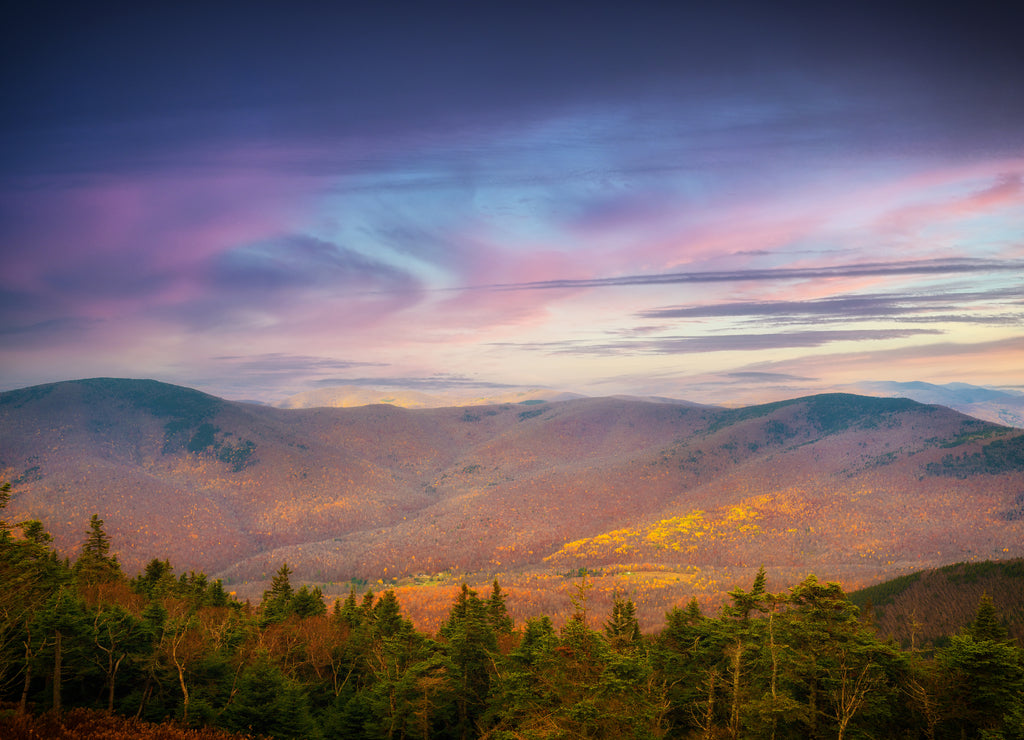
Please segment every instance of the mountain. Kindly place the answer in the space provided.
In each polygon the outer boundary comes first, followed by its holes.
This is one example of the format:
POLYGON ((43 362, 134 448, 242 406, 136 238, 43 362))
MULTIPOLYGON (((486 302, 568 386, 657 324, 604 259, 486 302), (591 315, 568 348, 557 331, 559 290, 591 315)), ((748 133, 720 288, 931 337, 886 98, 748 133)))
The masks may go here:
MULTIPOLYGON (((386 389, 357 385, 342 385, 322 388, 297 394, 273 404, 279 408, 307 408, 328 407, 343 408, 381 403, 407 408, 435 408, 513 403, 542 400, 549 402, 585 398, 579 394, 549 389, 520 387, 495 390, 489 393, 471 393, 464 391, 426 392, 410 388, 394 388, 386 389)), ((930 405, 941 405, 992 423, 1024 429, 1024 393, 957 383, 938 385, 922 382, 864 382, 836 390, 858 394, 885 397, 902 397, 930 405)), ((669 403, 680 405, 696 405, 682 400, 660 397, 639 397, 619 396, 636 400, 669 403)))
POLYGON ((986 421, 1024 429, 1024 393, 982 387, 961 383, 938 385, 921 382, 871 382, 858 384, 852 388, 855 392, 892 397, 905 397, 926 404, 939 404, 986 421))
POLYGON ((0 394, 0 475, 14 484, 8 519, 42 519, 61 550, 73 556, 94 512, 99 514, 126 570, 135 571, 153 557, 167 558, 179 569, 200 569, 258 597, 259 587, 244 582, 265 579, 286 561, 299 577, 342 592, 350 582, 436 585, 448 576, 484 580, 496 573, 529 603, 523 608, 555 611, 567 603, 579 573, 590 572, 599 602, 615 588, 627 590, 657 619, 667 605, 700 593, 709 600, 751 577, 764 564, 778 589, 811 572, 854 588, 913 570, 955 562, 1024 556, 1024 432, 980 421, 943 407, 901 399, 829 394, 735 409, 605 398, 413 410, 386 405, 291 410, 234 402, 150 380, 93 379, 38 386, 0 394))

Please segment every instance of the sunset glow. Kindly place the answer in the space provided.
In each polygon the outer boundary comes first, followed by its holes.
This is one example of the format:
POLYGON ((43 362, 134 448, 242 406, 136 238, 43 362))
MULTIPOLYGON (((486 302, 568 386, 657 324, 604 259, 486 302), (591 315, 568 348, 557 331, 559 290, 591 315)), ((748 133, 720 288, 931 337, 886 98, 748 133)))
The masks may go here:
POLYGON ((1024 389, 1024 62, 1008 18, 965 18, 951 10, 912 19, 838 9, 778 18, 761 11, 688 13, 642 3, 627 10, 595 9, 584 18, 526 9, 429 13, 418 6, 399 20, 378 13, 256 12, 242 23, 226 12, 142 9, 55 22, 27 8, 7 30, 3 92, 8 102, 0 177, 0 390, 87 376, 150 377, 229 397, 273 401, 310 388, 346 384, 478 392, 510 386, 541 386, 594 395, 662 395, 709 403, 754 402, 882 380, 952 382, 1024 389))

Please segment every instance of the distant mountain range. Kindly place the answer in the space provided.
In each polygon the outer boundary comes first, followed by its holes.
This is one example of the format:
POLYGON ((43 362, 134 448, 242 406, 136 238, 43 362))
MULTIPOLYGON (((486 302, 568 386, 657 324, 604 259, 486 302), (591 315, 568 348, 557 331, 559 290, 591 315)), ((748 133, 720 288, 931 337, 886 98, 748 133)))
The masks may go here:
MULTIPOLYGON (((573 392, 539 388, 513 388, 497 390, 489 393, 445 392, 432 393, 406 388, 383 389, 358 385, 329 386, 294 395, 272 405, 281 408, 307 408, 328 407, 343 408, 383 403, 405 408, 436 408, 522 402, 529 400, 562 401, 587 397, 573 392)), ((921 382, 865 382, 839 389, 850 393, 882 397, 899 397, 912 399, 921 403, 942 405, 980 419, 1002 425, 1024 428, 1024 393, 988 388, 961 383, 938 385, 921 382)), ((661 397, 623 397, 636 400, 695 405, 683 400, 661 397)))
POLYGON ((974 417, 1002 425, 1024 428, 1024 393, 987 388, 961 383, 938 385, 921 382, 872 382, 858 384, 850 389, 856 392, 877 396, 909 398, 922 403, 943 405, 974 417))
POLYGON ((902 399, 831 393, 735 410, 610 397, 411 410, 385 405, 338 408, 282 409, 230 401, 150 380, 94 379, 38 386, 0 394, 0 477, 14 484, 6 520, 42 519, 61 551, 73 556, 94 512, 101 516, 124 568, 133 572, 153 557, 168 558, 179 570, 200 569, 236 584, 266 578, 285 561, 300 579, 345 587, 348 582, 423 583, 452 572, 481 580, 497 574, 541 605, 544 590, 565 596, 568 576, 591 573, 601 589, 624 588, 654 612, 693 594, 716 594, 749 580, 758 566, 765 565, 778 590, 810 572, 857 587, 912 570, 961 561, 1024 556, 1024 432, 971 418, 948 408, 902 399))
POLYGON ((383 389, 357 385, 342 385, 326 387, 293 395, 272 405, 279 408, 299 409, 324 407, 345 408, 375 404, 385 404, 412 409, 488 405, 506 403, 519 403, 533 400, 558 401, 585 397, 574 393, 536 388, 511 388, 489 393, 441 392, 431 393, 405 388, 383 389))

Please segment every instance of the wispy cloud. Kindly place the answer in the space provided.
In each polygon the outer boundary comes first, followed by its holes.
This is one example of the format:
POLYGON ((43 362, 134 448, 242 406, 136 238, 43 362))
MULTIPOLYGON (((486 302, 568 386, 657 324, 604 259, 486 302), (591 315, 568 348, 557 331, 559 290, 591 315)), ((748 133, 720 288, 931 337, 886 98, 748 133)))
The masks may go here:
POLYGON ((761 282, 893 276, 974 274, 979 273, 1024 272, 1024 260, 1003 260, 956 258, 897 262, 877 262, 815 267, 748 269, 721 271, 673 272, 672 273, 627 275, 601 278, 559 279, 519 283, 503 283, 471 287, 475 289, 502 290, 546 290, 638 286, 651 286, 694 283, 761 282))
POLYGON ((751 371, 738 371, 723 374, 724 377, 744 382, 771 382, 773 383, 791 381, 797 381, 804 382, 818 380, 816 378, 786 373, 763 372, 751 371))
POLYGON ((318 379, 312 384, 318 387, 343 386, 356 386, 390 388, 405 388, 423 390, 478 389, 506 389, 519 387, 512 384, 493 382, 465 376, 445 374, 427 377, 336 377, 318 379))
POLYGON ((304 355, 291 355, 283 353, 268 353, 257 355, 232 355, 214 356, 210 358, 212 362, 239 372, 292 373, 336 372, 342 370, 370 367, 385 367, 386 363, 380 363, 340 360, 335 358, 304 355))
POLYGON ((989 291, 924 293, 844 295, 803 301, 762 301, 756 300, 692 306, 672 306, 642 311, 637 316, 648 319, 690 319, 736 317, 777 320, 811 320, 830 319, 846 321, 892 317, 917 321, 964 321, 982 323, 1000 323, 1024 320, 1020 314, 1009 316, 995 316, 978 313, 971 315, 960 314, 970 306, 998 305, 1001 309, 1009 301, 1018 301, 1024 297, 1024 286, 1018 288, 994 289, 989 291), (958 312, 954 314, 916 315, 922 312, 941 312, 958 312))
MULTIPOLYGON (((331 13, 293 8, 237 14, 208 3, 199 11, 137 3, 124 13, 56 26, 40 7, 23 2, 0 32, 18 73, 0 80, 12 117, 0 143, 0 385, 75 372, 156 376, 251 398, 338 382, 396 387, 554 385, 572 390, 628 377, 613 391, 657 393, 688 373, 774 373, 820 377, 847 371, 826 361, 833 354, 874 356, 902 344, 909 354, 892 362, 927 374, 961 373, 960 358, 943 344, 993 341, 1021 335, 1024 310, 1024 119, 1017 9, 975 13, 938 7, 925 16, 824 3, 796 14, 760 5, 741 18, 727 9, 652 2, 621 9, 604 3, 559 15, 518 3, 455 9, 409 8, 405 25, 373 4, 331 13), (818 370, 758 365, 782 358, 822 358, 818 370), (134 74, 107 83, 130 63, 134 74)), ((1011 367, 1015 350, 994 343, 978 369, 1011 367)), ((750 384, 794 386, 811 381, 749 377, 750 384)))
POLYGON ((613 342, 588 342, 576 340, 520 345, 519 348, 561 354, 594 355, 635 354, 688 354, 718 352, 743 352, 798 348, 813 348, 835 342, 859 342, 904 339, 920 335, 939 335, 941 331, 924 329, 852 329, 848 330, 815 330, 768 333, 746 333, 718 334, 703 336, 674 336, 613 342))

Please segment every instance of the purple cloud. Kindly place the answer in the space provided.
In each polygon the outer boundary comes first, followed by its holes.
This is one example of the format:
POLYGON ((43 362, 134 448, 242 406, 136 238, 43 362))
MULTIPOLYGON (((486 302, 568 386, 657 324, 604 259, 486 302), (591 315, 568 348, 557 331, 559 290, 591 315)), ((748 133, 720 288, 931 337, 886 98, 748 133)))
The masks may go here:
POLYGON ((652 309, 640 312, 637 316, 647 319, 688 319, 737 317, 777 322, 786 320, 791 321, 823 320, 848 321, 895 317, 905 321, 967 321, 981 323, 1022 321, 1021 315, 997 316, 976 312, 968 314, 933 313, 939 311, 962 311, 969 306, 983 309, 988 305, 1005 306, 1007 302, 1024 297, 1024 292, 1019 287, 986 291, 926 294, 921 293, 845 295, 802 301, 757 301, 718 303, 695 306, 677 306, 652 309))
POLYGON ((703 271, 632 275, 587 279, 558 279, 541 281, 474 286, 478 289, 505 290, 539 290, 687 284, 737 282, 757 282, 919 275, 946 275, 1007 272, 1018 273, 1024 271, 1024 260, 989 260, 962 258, 903 262, 850 264, 833 266, 715 271, 703 271))

